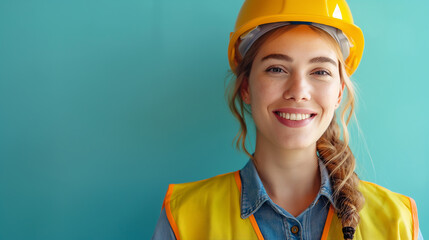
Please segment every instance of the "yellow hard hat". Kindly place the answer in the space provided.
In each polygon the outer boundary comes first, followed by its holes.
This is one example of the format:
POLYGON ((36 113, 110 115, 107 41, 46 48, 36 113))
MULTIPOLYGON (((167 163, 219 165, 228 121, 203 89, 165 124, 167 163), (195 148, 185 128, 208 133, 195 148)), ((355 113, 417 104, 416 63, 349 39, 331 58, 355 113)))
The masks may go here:
POLYGON ((245 0, 237 18, 234 31, 230 35, 230 40, 228 50, 229 63, 232 70, 235 71, 239 61, 237 57, 239 54, 237 42, 241 36, 258 26, 264 24, 278 22, 311 22, 334 27, 340 29, 347 37, 350 43, 350 53, 345 61, 347 73, 350 75, 356 70, 362 57, 364 46, 364 39, 363 34, 360 28, 354 24, 351 12, 345 0, 245 0))

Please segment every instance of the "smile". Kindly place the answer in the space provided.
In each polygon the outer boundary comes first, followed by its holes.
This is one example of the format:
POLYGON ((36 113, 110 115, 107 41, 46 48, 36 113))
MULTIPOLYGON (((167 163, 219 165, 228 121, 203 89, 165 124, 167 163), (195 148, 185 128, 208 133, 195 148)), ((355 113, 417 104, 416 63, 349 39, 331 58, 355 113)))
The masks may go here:
POLYGON ((297 128, 303 127, 309 124, 314 118, 317 114, 314 112, 310 110, 303 109, 289 108, 283 108, 285 109, 280 109, 273 111, 274 114, 280 123, 288 127, 297 128))
POLYGON ((309 114, 291 113, 277 112, 276 114, 285 119, 289 120, 298 121, 307 119, 311 117, 312 115, 313 114, 309 114))

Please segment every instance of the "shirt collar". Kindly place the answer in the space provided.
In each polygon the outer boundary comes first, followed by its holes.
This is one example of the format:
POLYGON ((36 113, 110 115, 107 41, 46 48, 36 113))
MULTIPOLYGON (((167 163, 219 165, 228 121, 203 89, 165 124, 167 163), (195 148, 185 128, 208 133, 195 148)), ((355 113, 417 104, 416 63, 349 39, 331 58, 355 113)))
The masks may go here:
MULTIPOLYGON (((266 201, 271 201, 263 185, 255 167, 251 159, 241 170, 240 173, 242 183, 241 200, 241 218, 245 219, 256 212, 266 201)), ((321 186, 318 194, 314 202, 310 206, 310 207, 314 206, 318 199, 322 196, 326 197, 333 206, 335 206, 333 201, 332 194, 332 188, 330 183, 329 174, 323 162, 319 158, 319 167, 321 174, 321 186)))

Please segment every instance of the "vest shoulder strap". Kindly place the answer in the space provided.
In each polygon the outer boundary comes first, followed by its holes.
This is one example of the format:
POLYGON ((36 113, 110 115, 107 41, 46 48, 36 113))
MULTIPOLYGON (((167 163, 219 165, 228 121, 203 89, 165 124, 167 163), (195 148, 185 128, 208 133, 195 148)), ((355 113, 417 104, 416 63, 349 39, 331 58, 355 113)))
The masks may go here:
POLYGON ((255 231, 250 218, 242 219, 240 215, 240 191, 237 185, 236 178, 240 177, 238 172, 228 173, 204 180, 188 183, 170 185, 165 198, 164 203, 168 219, 177 239, 193 240, 202 239, 258 239, 258 235, 255 231))
MULTIPOLYGON (((358 228, 363 229, 372 229, 373 234, 376 234, 381 237, 373 239, 413 239, 417 240, 418 234, 418 221, 416 204, 412 198, 391 191, 376 184, 364 181, 361 181, 359 188, 365 198, 365 207, 361 210, 360 215, 364 216, 360 223, 358 228)), ((370 236, 361 230, 360 234, 363 236, 363 239, 372 238, 376 235, 370 236)))
MULTIPOLYGON (((365 197, 365 204, 363 208, 360 212, 360 223, 356 229, 355 238, 356 240, 363 239, 410 239, 417 240, 418 234, 418 224, 417 209, 414 200, 408 197, 391 191, 376 184, 364 181, 360 181, 359 189, 365 197)), ((336 214, 333 217, 329 233, 328 239, 342 239, 342 227, 340 219, 339 220, 336 214)))

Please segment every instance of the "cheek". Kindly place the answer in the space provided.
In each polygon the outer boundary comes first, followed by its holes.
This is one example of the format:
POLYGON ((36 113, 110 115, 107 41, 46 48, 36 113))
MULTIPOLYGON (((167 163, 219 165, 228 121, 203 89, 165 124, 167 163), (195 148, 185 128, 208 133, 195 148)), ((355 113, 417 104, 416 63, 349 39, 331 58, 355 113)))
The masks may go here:
POLYGON ((252 85, 250 89, 251 96, 252 102, 250 103, 256 107, 264 107, 265 105, 265 108, 270 104, 274 102, 280 95, 281 97, 281 86, 277 86, 274 84, 270 83, 267 81, 255 81, 252 85))
POLYGON ((339 85, 334 85, 323 89, 323 91, 322 92, 321 90, 317 91, 318 97, 320 104, 324 109, 330 113, 335 111, 337 103, 338 103, 338 99, 340 92, 340 90, 339 85))
POLYGON ((273 79, 265 75, 264 71, 260 70, 259 71, 259 72, 254 74, 249 77, 249 81, 251 89, 251 93, 256 97, 260 98, 261 99, 274 99, 279 96, 279 93, 281 95, 283 87, 282 85, 282 81, 278 79, 273 79))

